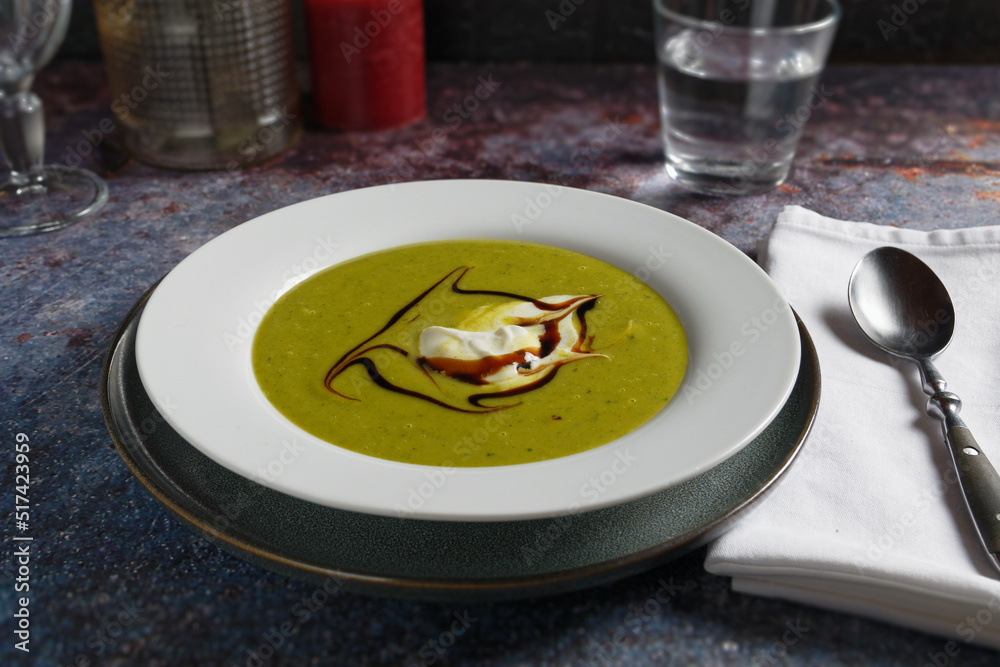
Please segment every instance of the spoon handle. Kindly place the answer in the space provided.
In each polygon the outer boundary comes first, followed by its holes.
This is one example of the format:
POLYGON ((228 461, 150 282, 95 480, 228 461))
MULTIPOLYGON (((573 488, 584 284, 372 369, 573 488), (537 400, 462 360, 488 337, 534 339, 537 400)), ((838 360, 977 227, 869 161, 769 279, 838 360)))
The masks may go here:
POLYGON ((1000 571, 1000 477, 989 460, 979 447, 970 430, 965 425, 947 427, 946 436, 969 509, 978 530, 981 539, 996 568, 1000 571))
POLYGON ((928 413, 939 418, 943 422, 945 435, 967 504, 982 543, 994 568, 1000 573, 1000 477, 959 415, 961 400, 956 394, 947 391, 944 379, 928 359, 919 360, 924 390, 930 397, 927 404, 928 413))

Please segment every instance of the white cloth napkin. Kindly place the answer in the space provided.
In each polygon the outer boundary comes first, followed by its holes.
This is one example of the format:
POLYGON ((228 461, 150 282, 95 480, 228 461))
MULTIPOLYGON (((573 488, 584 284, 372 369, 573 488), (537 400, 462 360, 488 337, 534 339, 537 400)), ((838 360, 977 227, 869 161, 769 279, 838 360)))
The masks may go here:
POLYGON ((705 566, 710 572, 733 577, 734 590, 781 598, 873 618, 943 636, 941 654, 950 655, 968 642, 1000 649, 1000 579, 987 562, 966 509, 939 423, 925 412, 926 401, 915 364, 891 359, 868 343, 854 321, 847 302, 848 280, 855 264, 869 249, 890 244, 912 252, 933 269, 949 289, 957 312, 955 334, 950 347, 934 361, 948 383, 948 389, 963 398, 962 416, 983 450, 1000 470, 1000 226, 926 232, 831 219, 794 205, 780 214, 761 252, 760 262, 801 317, 815 342, 821 366, 822 393, 816 422, 799 456, 775 490, 737 526, 710 545, 705 566))

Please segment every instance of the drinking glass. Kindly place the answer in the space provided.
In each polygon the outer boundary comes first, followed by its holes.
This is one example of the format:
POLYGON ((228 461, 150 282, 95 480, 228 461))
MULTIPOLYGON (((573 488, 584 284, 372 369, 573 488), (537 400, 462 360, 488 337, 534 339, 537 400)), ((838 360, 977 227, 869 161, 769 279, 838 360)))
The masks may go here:
POLYGON ((9 168, 7 179, 0 187, 0 236, 19 236, 64 228, 99 210, 107 202, 108 192, 106 183, 90 171, 68 166, 43 164, 45 130, 42 101, 31 89, 35 73, 48 63, 65 37, 71 9, 71 0, 3 0, 0 4, 0 146, 9 168))
POLYGON ((813 112, 825 104, 830 94, 818 83, 842 12, 837 0, 654 0, 660 110, 667 172, 686 188, 710 194, 752 194, 770 190, 786 180, 803 127, 813 112))

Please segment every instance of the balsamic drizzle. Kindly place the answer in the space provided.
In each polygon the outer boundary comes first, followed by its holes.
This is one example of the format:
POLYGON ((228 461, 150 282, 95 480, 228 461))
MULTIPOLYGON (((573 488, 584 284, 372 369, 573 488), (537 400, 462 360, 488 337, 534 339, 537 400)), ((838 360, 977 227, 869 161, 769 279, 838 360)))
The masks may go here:
MULTIPOLYGON (((516 406, 521 403, 485 407, 481 402, 488 399, 516 396, 535 390, 550 383, 560 366, 576 359, 567 359, 532 372, 527 354, 543 359, 553 352, 560 343, 559 322, 576 311, 580 324, 580 333, 572 348, 573 353, 590 354, 590 340, 587 335, 586 313, 593 308, 599 295, 575 297, 563 302, 552 303, 509 292, 490 290, 467 290, 459 286, 459 281, 474 267, 458 267, 440 279, 395 313, 378 331, 344 353, 328 371, 324 379, 324 385, 330 392, 349 400, 360 400, 341 393, 331 386, 338 376, 354 365, 362 365, 373 382, 384 389, 417 398, 445 408, 468 413, 491 412, 516 406), (374 350, 385 349, 410 358, 410 353, 399 346, 386 343, 369 344, 387 331, 432 292, 454 275, 450 289, 457 294, 498 296, 530 303, 539 310, 554 313, 568 309, 576 302, 581 301, 580 305, 560 316, 543 316, 539 318, 519 318, 516 324, 543 325, 543 333, 539 336, 540 347, 474 360, 417 357, 414 362, 436 386, 431 372, 442 373, 459 381, 476 386, 488 385, 487 376, 505 366, 516 363, 523 374, 539 375, 538 379, 521 386, 505 390, 472 394, 465 399, 472 408, 452 404, 430 395, 394 384, 382 375, 369 355, 374 350)), ((406 322, 410 323, 419 317, 419 313, 406 322)))

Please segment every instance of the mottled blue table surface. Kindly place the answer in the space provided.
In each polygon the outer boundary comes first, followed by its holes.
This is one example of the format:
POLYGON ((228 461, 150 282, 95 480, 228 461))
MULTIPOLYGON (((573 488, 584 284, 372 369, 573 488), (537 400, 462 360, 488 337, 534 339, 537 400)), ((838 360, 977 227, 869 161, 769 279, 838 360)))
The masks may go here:
MULTIPOLYGON (((308 198, 381 183, 442 178, 491 178, 560 183, 619 195, 678 214, 715 232, 752 256, 783 205, 796 203, 833 217, 920 229, 995 224, 1000 216, 1000 70, 996 67, 834 67, 824 75, 824 101, 809 121, 789 182, 769 194, 744 198, 711 198, 685 193, 663 174, 653 66, 541 66, 439 65, 429 67, 429 117, 409 128, 374 134, 329 133, 309 126, 301 143, 275 160, 234 173, 184 173, 159 170, 123 159, 113 148, 114 135, 97 136, 112 114, 101 64, 63 61, 42 72, 36 88, 47 104, 49 159, 63 162, 72 149, 108 180, 112 195, 100 216, 56 233, 0 241, 0 420, 3 424, 4 489, 0 663, 43 665, 606 665, 943 665, 945 639, 806 606, 733 593, 727 580, 703 572, 703 549, 650 571, 598 588, 536 600, 466 604, 389 600, 342 592, 327 598, 307 616, 292 613, 316 592, 316 586, 258 568, 202 539, 159 503, 131 474, 114 448, 102 418, 99 388, 103 356, 121 319, 151 285, 201 244, 252 217, 308 198), (16 433, 27 434, 31 445, 30 655, 14 649, 16 591, 14 460, 16 433), (474 94, 481 77, 495 84, 490 95, 457 123, 447 110, 474 94), (636 621, 635 613, 667 583, 678 593, 636 621), (446 636, 458 617, 470 627, 459 636, 446 636)), ((963 645, 955 665, 997 665, 998 654, 963 645)))

